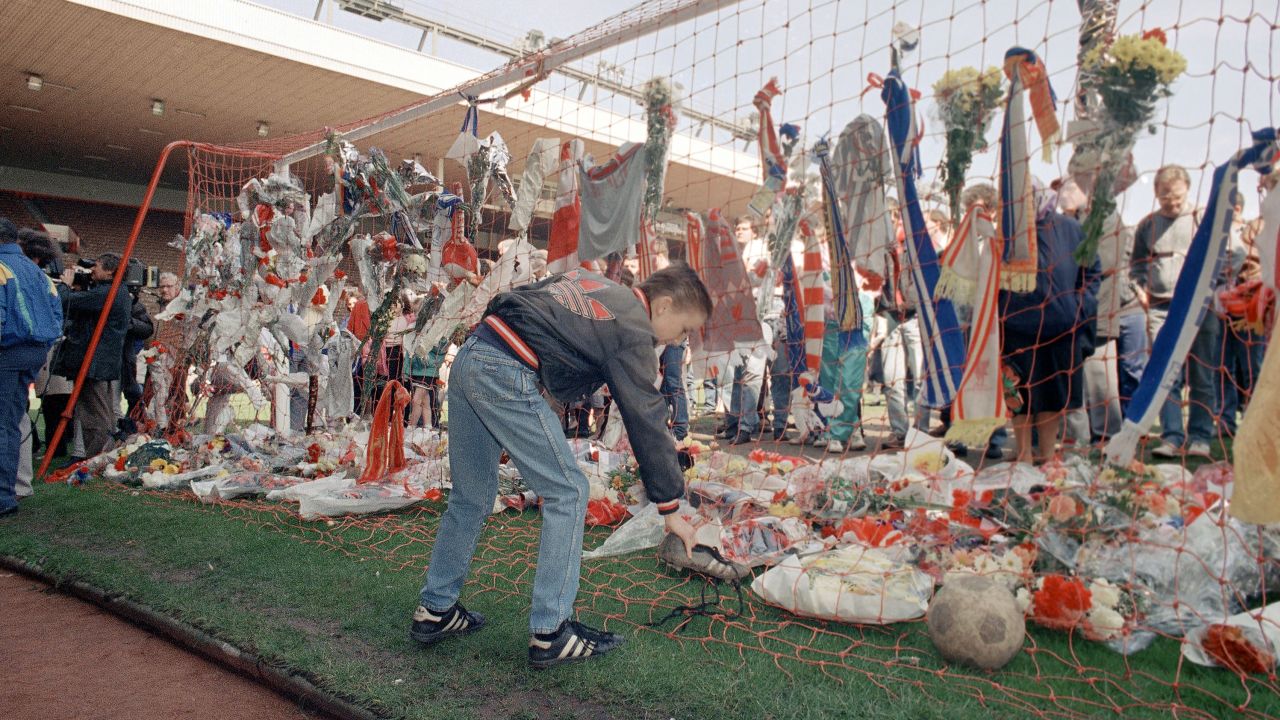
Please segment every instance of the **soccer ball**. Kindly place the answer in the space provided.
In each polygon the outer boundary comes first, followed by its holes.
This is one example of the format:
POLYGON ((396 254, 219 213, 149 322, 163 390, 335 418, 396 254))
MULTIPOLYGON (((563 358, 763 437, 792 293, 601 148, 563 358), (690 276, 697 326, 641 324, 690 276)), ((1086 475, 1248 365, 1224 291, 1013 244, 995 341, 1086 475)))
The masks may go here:
POLYGON ((1021 651, 1025 635, 1025 619, 1012 594, 1003 586, 989 579, 973 574, 952 578, 934 597, 928 609, 927 623, 931 640, 945 660, 989 670, 1000 669, 1021 651))

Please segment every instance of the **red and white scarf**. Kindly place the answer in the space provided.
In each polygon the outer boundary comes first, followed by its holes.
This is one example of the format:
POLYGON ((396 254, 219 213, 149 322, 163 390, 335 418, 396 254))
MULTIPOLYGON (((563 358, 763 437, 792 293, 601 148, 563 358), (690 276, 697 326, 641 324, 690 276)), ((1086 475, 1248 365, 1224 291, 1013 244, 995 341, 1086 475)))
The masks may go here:
POLYGON ((974 309, 963 375, 952 405, 952 424, 945 439, 977 447, 985 444, 992 432, 1005 424, 1008 413, 1002 387, 1000 350, 1001 343, 998 299, 1001 255, 998 236, 991 216, 979 205, 966 213, 955 238, 942 257, 942 274, 936 290, 937 296, 972 305, 974 309))

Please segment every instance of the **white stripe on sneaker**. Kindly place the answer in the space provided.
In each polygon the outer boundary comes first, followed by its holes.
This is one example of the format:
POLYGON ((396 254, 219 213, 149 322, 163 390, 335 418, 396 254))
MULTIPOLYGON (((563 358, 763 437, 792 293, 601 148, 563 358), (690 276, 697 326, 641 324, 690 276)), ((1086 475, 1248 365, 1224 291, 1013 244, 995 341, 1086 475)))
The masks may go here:
POLYGON ((577 657, 575 648, 576 648, 578 641, 578 637, 574 636, 569 639, 569 640, 564 646, 558 656, 558 659, 565 659, 568 657, 577 657))

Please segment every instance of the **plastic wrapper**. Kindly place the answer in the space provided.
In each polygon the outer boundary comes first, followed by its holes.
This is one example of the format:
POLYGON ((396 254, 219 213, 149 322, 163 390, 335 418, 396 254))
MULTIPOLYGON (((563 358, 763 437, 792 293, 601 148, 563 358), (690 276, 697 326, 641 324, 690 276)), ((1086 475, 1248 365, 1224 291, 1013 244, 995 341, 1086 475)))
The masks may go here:
POLYGON ((355 485, 355 479, 347 477, 345 473, 338 474, 313 480, 282 488, 271 490, 266 496, 267 500, 299 502, 305 497, 314 496, 352 487, 355 485))
POLYGON ((761 498, 757 493, 750 492, 718 482, 691 482, 686 486, 690 504, 708 517, 717 517, 726 523, 766 515, 770 497, 761 498))
MULTIPOLYGON (((1275 668, 1277 656, 1280 652, 1280 602, 1274 602, 1260 609, 1249 610, 1232 615, 1221 624, 1232 627, 1239 628, 1242 639, 1252 647, 1256 659, 1270 659, 1271 670, 1275 668)), ((1205 640, 1210 631, 1210 623, 1188 631, 1182 646, 1182 655, 1190 661, 1203 666, 1221 666, 1214 658, 1214 652, 1205 648, 1205 640)))
MULTIPOLYGON (((657 547, 664 537, 665 531, 665 519, 658 513, 656 505, 648 503, 641 506, 629 508, 632 516, 608 537, 599 547, 583 553, 582 558, 588 560, 617 556, 657 547)), ((692 508, 682 501, 681 512, 691 512, 692 508)))
POLYGON ((1026 463, 1002 463, 985 467, 973 477, 972 490, 975 495, 990 490, 1010 490, 1020 495, 1027 496, 1036 488, 1043 488, 1046 482, 1044 473, 1034 466, 1026 463))
POLYGON ((853 545, 806 557, 789 556, 753 581, 751 590, 767 602, 799 615, 848 622, 868 624, 885 624, 918 618, 925 615, 934 585, 932 578, 913 566, 895 561, 879 550, 853 545))
POLYGON ((371 483, 334 488, 300 497, 298 512, 304 520, 351 515, 363 515, 389 511, 407 507, 423 499, 423 495, 395 482, 371 483))
POLYGON ((771 516, 763 516, 726 524, 721 531, 721 546, 724 556, 733 561, 752 568, 776 563, 793 546, 813 539, 812 531, 804 521, 798 518, 779 518, 771 516))
POLYGON ((789 475, 790 491, 797 505, 802 511, 820 518, 832 519, 861 514, 864 510, 865 489, 872 484, 871 467, 873 459, 868 457, 826 459, 816 464, 798 467, 789 475))
POLYGON ((140 476, 141 483, 144 488, 156 490, 177 490, 187 487, 189 483, 207 478, 213 478, 223 471, 223 465, 216 464, 183 473, 171 474, 159 471, 143 472, 140 476))
POLYGON ((190 483, 192 490, 202 502, 210 503, 242 497, 265 495, 274 490, 289 487, 306 481, 302 478, 265 472, 241 471, 222 477, 205 481, 194 481, 190 483))
MULTIPOLYGON (((1130 584, 1145 589, 1148 602, 1135 634, 1148 633, 1181 636, 1218 618, 1225 618, 1240 609, 1236 604, 1242 598, 1257 594, 1262 588, 1261 569, 1257 560, 1262 551, 1256 528, 1225 516, 1219 507, 1202 514, 1184 528, 1167 524, 1141 530, 1135 540, 1120 544, 1106 544, 1096 541, 1085 542, 1077 551, 1075 569, 1082 575, 1105 578, 1120 585, 1130 584)), ((1132 642, 1126 652, 1135 651, 1132 642)))

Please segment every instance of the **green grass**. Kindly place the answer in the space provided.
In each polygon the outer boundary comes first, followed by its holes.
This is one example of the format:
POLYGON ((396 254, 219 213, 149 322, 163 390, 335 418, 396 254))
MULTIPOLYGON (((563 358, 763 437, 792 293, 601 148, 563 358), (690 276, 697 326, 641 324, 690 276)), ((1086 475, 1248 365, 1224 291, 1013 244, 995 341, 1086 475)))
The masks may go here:
MULTIPOLYGON (((40 565, 60 578, 78 578, 174 616, 250 651, 300 669, 324 688, 390 716, 412 718, 845 718, 970 718, 1060 716, 1168 717, 1176 706, 1196 717, 1235 717, 1237 705, 1254 715, 1280 715, 1275 683, 1179 663, 1177 642, 1166 639, 1128 659, 1075 637, 1033 628, 1025 651, 1001 673, 982 673, 944 666, 931 647, 921 622, 868 628, 800 619, 748 598, 746 615, 737 620, 694 618, 680 635, 643 626, 675 605, 697 599, 698 583, 660 570, 650 553, 584 564, 580 617, 627 633, 629 645, 605 660, 534 674, 525 665, 528 600, 538 521, 535 513, 505 513, 489 521, 463 601, 487 615, 491 624, 477 635, 420 649, 405 636, 441 506, 427 505, 376 520, 305 523, 269 502, 205 507, 183 497, 98 487, 41 486, 18 514, 0 521, 0 551, 40 565)), ((600 543, 607 530, 588 531, 588 546, 600 543)))

